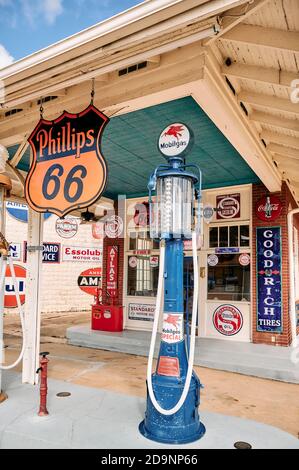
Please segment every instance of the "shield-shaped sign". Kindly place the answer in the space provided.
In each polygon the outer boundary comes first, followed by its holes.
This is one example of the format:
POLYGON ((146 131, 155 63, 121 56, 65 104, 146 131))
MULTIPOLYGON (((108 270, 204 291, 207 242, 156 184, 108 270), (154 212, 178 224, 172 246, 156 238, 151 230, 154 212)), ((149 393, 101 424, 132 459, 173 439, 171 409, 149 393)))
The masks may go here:
POLYGON ((72 114, 64 111, 62 115, 53 121, 41 119, 28 139, 32 149, 33 157, 30 169, 27 176, 25 186, 25 193, 26 199, 31 208, 38 212, 52 212, 61 217, 73 210, 87 207, 96 201, 104 191, 107 179, 107 166, 101 151, 101 138, 104 128, 110 119, 91 104, 85 110, 78 114, 72 114))

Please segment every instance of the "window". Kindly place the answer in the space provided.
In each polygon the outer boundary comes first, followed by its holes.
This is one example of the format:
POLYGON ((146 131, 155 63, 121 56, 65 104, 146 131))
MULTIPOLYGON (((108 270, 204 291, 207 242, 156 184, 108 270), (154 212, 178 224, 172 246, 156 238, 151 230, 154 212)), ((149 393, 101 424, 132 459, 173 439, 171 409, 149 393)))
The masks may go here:
POLYGON ((131 263, 129 259, 134 257, 128 256, 128 276, 127 291, 127 295, 136 296, 156 296, 157 292, 159 266, 152 266, 150 262, 150 256, 134 256, 135 263, 131 263), (133 267, 129 265, 133 264, 133 267))
POLYGON ((141 250, 146 250, 159 249, 159 242, 154 240, 150 238, 148 230, 144 230, 142 231, 130 232, 129 243, 129 249, 130 251, 141 250))
POLYGON ((222 226, 214 226, 209 228, 209 248, 224 247, 249 247, 250 243, 249 230, 249 225, 236 225, 226 226, 220 225, 222 226))
POLYGON ((250 265, 242 266, 239 262, 239 254, 224 254, 218 255, 219 263, 215 266, 208 266, 208 300, 239 301, 250 301, 250 265))

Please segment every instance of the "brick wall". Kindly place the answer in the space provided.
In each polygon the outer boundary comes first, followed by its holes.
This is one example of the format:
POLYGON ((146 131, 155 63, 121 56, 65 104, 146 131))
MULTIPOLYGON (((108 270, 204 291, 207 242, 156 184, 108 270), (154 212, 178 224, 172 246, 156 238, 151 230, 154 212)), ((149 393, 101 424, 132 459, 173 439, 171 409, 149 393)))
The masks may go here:
MULTIPOLYGON (((60 264, 42 264, 41 301, 41 309, 42 313, 47 312, 74 311, 91 311, 91 305, 93 302, 93 297, 83 292, 77 285, 77 279, 81 272, 89 268, 99 267, 97 263, 93 262, 77 261, 62 261, 62 258, 60 264)), ((52 215, 49 219, 44 222, 44 236, 43 238, 45 242, 60 242, 62 246, 101 247, 102 241, 93 238, 91 225, 79 225, 79 229, 76 235, 70 239, 63 239, 56 233, 55 224, 58 216, 52 215)), ((19 221, 12 217, 6 211, 6 237, 9 242, 21 243, 22 247, 21 260, 14 263, 27 267, 23 260, 23 243, 27 238, 27 223, 19 221)), ((5 312, 15 311, 15 309, 5 309, 5 312)))
MULTIPOLYGON (((256 202, 262 197, 269 194, 265 186, 261 184, 257 185, 253 185, 252 198, 253 196, 252 236, 253 255, 252 264, 252 274, 253 278, 252 291, 252 313, 253 311, 252 334, 253 342, 275 345, 288 346, 291 341, 291 331, 289 313, 289 298, 288 245, 287 216, 288 211, 297 206, 286 184, 282 184, 281 192, 272 194, 280 198, 283 205, 282 213, 279 218, 272 222, 265 222, 261 220, 256 216, 255 209, 256 202), (269 226, 281 226, 282 248, 282 296, 283 318, 283 331, 279 334, 271 332, 260 332, 256 331, 257 318, 256 297, 256 227, 264 227, 269 226)), ((299 218, 296 218, 296 222, 299 228, 299 218)))

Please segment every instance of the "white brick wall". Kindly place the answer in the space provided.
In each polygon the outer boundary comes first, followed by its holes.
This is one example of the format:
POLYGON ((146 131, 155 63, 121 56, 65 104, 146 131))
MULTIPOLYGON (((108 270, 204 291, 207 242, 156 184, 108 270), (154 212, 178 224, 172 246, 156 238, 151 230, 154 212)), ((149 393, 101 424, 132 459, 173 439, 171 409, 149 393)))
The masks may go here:
MULTIPOLYGON (((62 254, 60 264, 42 264, 42 288, 41 306, 42 312, 77 311, 91 310, 90 306, 94 299, 92 296, 85 293, 77 286, 77 279, 81 272, 89 268, 100 267, 96 262, 80 262, 62 261, 62 254)), ((49 219, 44 222, 44 242, 61 242, 61 251, 64 244, 69 246, 92 247, 96 247, 102 249, 101 240, 97 240, 92 237, 92 225, 79 225, 79 229, 76 235, 70 239, 60 238, 55 229, 56 215, 52 215, 49 219)), ((20 222, 14 218, 6 211, 6 237, 9 242, 21 243, 22 247, 22 251, 21 255, 22 261, 16 261, 14 263, 27 267, 23 260, 23 243, 27 238, 27 223, 20 222)), ((16 309, 6 309, 5 312, 14 311, 16 309)))

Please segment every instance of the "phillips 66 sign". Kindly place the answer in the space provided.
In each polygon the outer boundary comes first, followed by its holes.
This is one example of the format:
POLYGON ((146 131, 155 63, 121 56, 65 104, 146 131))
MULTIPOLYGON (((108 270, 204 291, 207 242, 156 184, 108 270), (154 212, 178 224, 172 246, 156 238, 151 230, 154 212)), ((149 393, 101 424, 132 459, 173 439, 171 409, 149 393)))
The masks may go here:
POLYGON ((48 211, 56 214, 61 217, 75 209, 89 206, 99 198, 105 188, 107 177, 107 166, 100 147, 102 133, 109 119, 91 104, 85 110, 78 114, 72 114, 65 112, 52 122, 41 118, 28 140, 32 149, 33 158, 29 172, 26 179, 25 188, 26 199, 31 208, 38 212, 44 212, 48 211))

